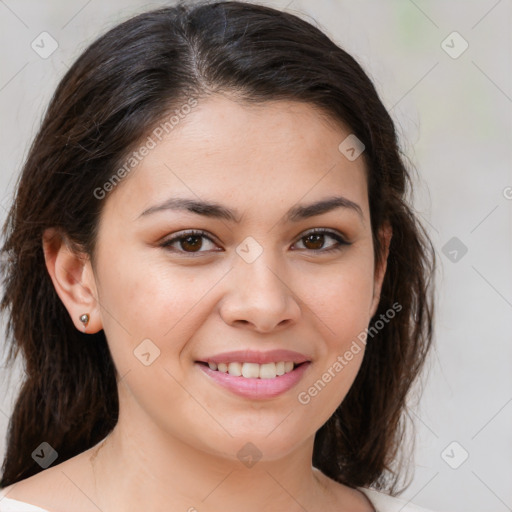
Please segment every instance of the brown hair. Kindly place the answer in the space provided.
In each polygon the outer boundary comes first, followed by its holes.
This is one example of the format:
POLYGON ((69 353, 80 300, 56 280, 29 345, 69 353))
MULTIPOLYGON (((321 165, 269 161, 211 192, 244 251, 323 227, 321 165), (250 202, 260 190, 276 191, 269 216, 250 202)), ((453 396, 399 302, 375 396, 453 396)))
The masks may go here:
POLYGON ((55 290, 46 268, 42 247, 42 234, 46 228, 56 227, 93 259, 99 217, 103 203, 93 193, 108 181, 124 159, 159 122, 194 90, 198 98, 217 92, 233 91, 245 101, 256 102, 283 99, 307 102, 343 124, 363 142, 376 265, 383 258, 377 230, 388 220, 393 230, 379 307, 372 322, 398 303, 403 309, 368 342, 361 368, 349 392, 330 419, 315 434, 313 465, 332 478, 351 487, 371 485, 394 494, 401 470, 394 467, 404 433, 407 396, 423 366, 432 341, 434 247, 407 202, 411 180, 398 144, 394 125, 370 80, 357 62, 316 27, 294 15, 263 6, 237 2, 218 2, 170 7, 147 12, 118 25, 94 42, 76 61, 59 84, 32 145, 18 183, 16 196, 3 230, 5 263, 1 271, 5 289, 0 308, 7 313, 8 365, 22 352, 26 373, 10 422, 1 485, 6 486, 42 471, 30 455, 41 442, 46 441, 59 453, 59 463, 80 453, 102 440, 115 426, 118 414, 117 375, 103 331, 87 336, 76 329, 55 290))

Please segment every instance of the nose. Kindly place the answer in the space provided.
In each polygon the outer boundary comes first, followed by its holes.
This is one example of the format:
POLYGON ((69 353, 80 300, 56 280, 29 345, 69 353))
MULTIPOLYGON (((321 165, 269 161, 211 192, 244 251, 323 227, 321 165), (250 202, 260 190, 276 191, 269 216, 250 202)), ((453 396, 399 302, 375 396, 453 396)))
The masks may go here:
POLYGON ((241 259, 235 262, 234 268, 229 274, 229 291, 221 302, 220 311, 221 316, 226 323, 233 326, 245 325, 260 333, 269 333, 297 322, 301 314, 300 301, 293 289, 293 285, 282 266, 277 265, 276 260, 267 254, 271 251, 264 251, 255 261, 248 263, 241 259))

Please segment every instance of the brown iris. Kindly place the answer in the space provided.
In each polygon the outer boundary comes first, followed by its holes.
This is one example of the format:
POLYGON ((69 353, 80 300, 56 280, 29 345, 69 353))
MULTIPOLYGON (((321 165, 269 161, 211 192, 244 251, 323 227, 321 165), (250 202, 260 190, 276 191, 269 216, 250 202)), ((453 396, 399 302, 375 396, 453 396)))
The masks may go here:
POLYGON ((180 244, 184 250, 192 252, 196 252, 201 249, 202 245, 202 235, 190 235, 181 239, 180 244))
POLYGON ((315 233, 308 235, 305 237, 303 237, 303 240, 308 240, 312 241, 314 245, 317 245, 314 247, 308 247, 307 243, 304 243, 305 246, 311 249, 316 250, 320 249, 323 247, 324 243, 324 239, 325 235, 321 234, 313 234, 315 233))

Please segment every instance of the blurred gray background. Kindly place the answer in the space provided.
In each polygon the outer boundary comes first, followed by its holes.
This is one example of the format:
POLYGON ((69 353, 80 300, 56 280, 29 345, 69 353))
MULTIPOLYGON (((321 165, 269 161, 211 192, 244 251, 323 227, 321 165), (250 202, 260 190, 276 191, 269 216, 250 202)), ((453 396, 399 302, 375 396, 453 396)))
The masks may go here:
MULTIPOLYGON (((410 411, 418 430, 414 459, 415 475, 403 496, 422 506, 441 511, 466 512, 503 512, 512 510, 512 175, 512 2, 508 0, 453 1, 431 0, 352 0, 269 0, 261 3, 305 16, 356 57, 372 79, 398 126, 403 148, 419 172, 413 203, 429 232, 438 253, 436 341, 420 405, 411 404, 410 411)), ((4 220, 18 173, 54 88, 68 67, 94 38, 133 14, 167 3, 130 0, 69 0, 0 0, 0 101, 1 121, 0 221, 4 220)), ((13 371, 0 368, 0 455, 3 459, 8 420, 20 380, 21 362, 13 371)), ((6 345, 2 331, 0 343, 6 345)))

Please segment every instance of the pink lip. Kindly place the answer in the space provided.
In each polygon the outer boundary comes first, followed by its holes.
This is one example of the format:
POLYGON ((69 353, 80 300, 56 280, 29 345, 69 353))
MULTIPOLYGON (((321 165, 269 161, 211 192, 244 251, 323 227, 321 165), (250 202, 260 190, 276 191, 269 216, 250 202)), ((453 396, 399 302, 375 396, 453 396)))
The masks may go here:
MULTIPOLYGON (((275 397, 289 390, 298 383, 311 363, 305 362, 292 371, 281 376, 276 377, 272 379, 248 378, 240 377, 235 376, 215 370, 211 370, 208 365, 197 363, 195 364, 210 378, 223 387, 240 396, 252 399, 267 399, 275 397)), ((253 362, 244 358, 242 362, 253 362)), ((277 359, 282 361, 284 359, 277 359)))
POLYGON ((208 357, 200 361, 208 363, 211 362, 216 363, 245 362, 263 364, 273 362, 285 362, 290 361, 299 364, 310 360, 305 356, 297 352, 286 350, 274 350, 265 352, 261 352, 248 350, 236 351, 228 352, 208 357))

